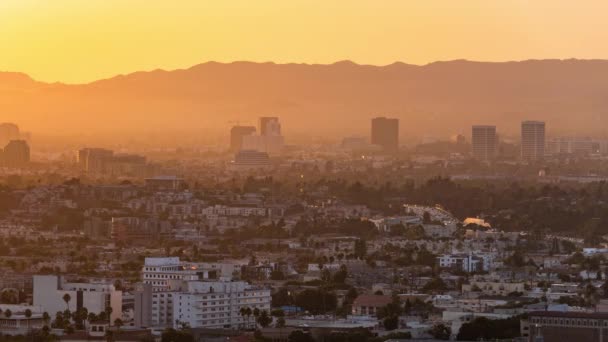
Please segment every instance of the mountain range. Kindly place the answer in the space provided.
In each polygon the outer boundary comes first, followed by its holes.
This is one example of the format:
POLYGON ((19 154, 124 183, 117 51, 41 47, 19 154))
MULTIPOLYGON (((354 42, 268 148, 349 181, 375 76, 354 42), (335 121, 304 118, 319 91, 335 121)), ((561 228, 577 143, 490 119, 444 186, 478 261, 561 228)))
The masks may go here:
POLYGON ((122 75, 85 84, 43 83, 20 73, 0 72, 0 115, 3 121, 13 121, 29 131, 59 134, 120 134, 124 132, 184 132, 188 134, 227 134, 229 126, 236 123, 255 124, 258 116, 280 116, 286 134, 317 136, 327 135, 339 138, 355 134, 368 134, 371 118, 379 115, 400 118, 401 134, 404 138, 462 133, 468 136, 472 124, 496 124, 501 135, 517 134, 521 120, 546 120, 548 134, 590 135, 605 136, 608 132, 608 60, 532 60, 516 62, 477 62, 457 60, 445 62, 437 62, 421 66, 399 63, 383 66, 360 65, 347 61, 324 65, 239 62, 227 63, 207 62, 187 69, 168 71, 158 70, 122 75))

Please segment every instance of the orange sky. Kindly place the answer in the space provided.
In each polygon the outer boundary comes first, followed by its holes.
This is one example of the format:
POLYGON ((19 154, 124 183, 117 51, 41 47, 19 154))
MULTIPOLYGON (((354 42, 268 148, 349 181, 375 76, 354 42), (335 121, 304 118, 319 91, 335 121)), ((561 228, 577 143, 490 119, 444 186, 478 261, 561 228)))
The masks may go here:
POLYGON ((496 61, 536 58, 608 58, 608 22, 604 19, 608 11, 608 1, 514 0, 497 1, 479 0, 254 0, 25 0, 0 0, 0 70, 26 72, 38 80, 78 83, 139 70, 182 68, 210 60, 229 62, 239 60, 287 62, 326 63, 347 59, 360 63, 387 64, 397 61, 419 64, 435 61, 464 58, 473 60, 496 61))

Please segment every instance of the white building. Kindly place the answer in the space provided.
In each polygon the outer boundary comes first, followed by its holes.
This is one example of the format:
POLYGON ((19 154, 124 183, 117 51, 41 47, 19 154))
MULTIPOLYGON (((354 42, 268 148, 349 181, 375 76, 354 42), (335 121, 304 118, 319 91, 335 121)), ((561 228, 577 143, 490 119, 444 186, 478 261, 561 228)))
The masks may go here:
POLYGON ((40 307, 52 316, 57 312, 68 309, 73 312, 82 308, 86 308, 89 312, 97 314, 105 311, 109 306, 112 310, 110 318, 113 321, 118 318, 122 318, 122 292, 116 290, 113 284, 107 283, 75 283, 65 282, 63 278, 53 275, 35 275, 33 278, 33 304, 40 307), (67 294, 70 300, 66 302, 63 297, 67 294))
POLYGON ((254 317, 242 317, 239 309, 247 307, 253 310, 257 308, 260 312, 265 310, 270 313, 271 294, 269 289, 252 286, 245 282, 225 282, 195 281, 186 283, 185 291, 174 294, 173 299, 173 306, 174 328, 186 323, 191 327, 218 328, 230 328, 234 329, 254 326, 254 317))
POLYGON ((157 258, 151 257, 146 257, 142 271, 143 283, 152 285, 152 290, 155 292, 165 292, 176 291, 181 284, 181 281, 198 280, 201 275, 196 267, 190 267, 187 265, 181 263, 179 257, 161 257, 157 258))
POLYGON ((448 268, 452 269, 461 270, 469 273, 484 270, 484 266, 483 259, 472 255, 473 254, 465 255, 453 255, 450 254, 437 257, 438 263, 440 268, 448 268))

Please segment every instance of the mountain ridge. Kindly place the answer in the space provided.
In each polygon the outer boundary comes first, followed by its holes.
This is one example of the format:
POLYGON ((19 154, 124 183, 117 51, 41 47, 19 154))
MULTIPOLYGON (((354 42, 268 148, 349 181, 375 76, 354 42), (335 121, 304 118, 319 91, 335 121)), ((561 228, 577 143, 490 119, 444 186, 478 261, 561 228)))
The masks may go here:
POLYGON ((351 61, 340 61, 330 64, 232 62, 228 63, 210 62, 200 63, 184 69, 139 71, 82 84, 46 83, 34 80, 26 74, 0 72, 0 105, 9 119, 35 131, 50 131, 67 134, 83 131, 113 133, 119 128, 133 132, 154 130, 175 131, 189 130, 217 134, 226 134, 229 121, 255 122, 257 116, 280 115, 286 133, 330 135, 336 138, 369 132, 369 118, 380 115, 393 116, 401 119, 401 133, 406 137, 460 133, 468 134, 472 124, 496 124, 501 133, 516 134, 521 119, 545 119, 549 133, 592 135, 608 135, 608 60, 551 59, 504 62, 483 62, 456 60, 416 65, 397 62, 381 66, 357 64, 351 61))

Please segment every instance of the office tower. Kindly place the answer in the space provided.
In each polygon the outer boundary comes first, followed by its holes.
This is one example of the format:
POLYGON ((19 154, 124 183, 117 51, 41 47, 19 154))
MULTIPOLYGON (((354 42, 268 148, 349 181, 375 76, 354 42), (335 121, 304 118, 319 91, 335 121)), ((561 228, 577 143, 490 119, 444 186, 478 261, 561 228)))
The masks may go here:
POLYGON ((248 150, 241 150, 235 155, 235 159, 233 165, 234 166, 239 169, 252 169, 267 168, 271 165, 268 153, 264 152, 248 150))
POLYGON ((498 138, 496 132, 496 126, 477 125, 472 127, 472 149, 473 157, 478 160, 485 161, 493 160, 497 156, 498 144, 498 138))
POLYGON ((113 159, 114 153, 112 150, 110 150, 99 148, 87 148, 79 150, 78 155, 78 163, 81 169, 82 170, 88 173, 94 173, 101 174, 107 172, 113 159))
MULTIPOLYGON (((546 143, 545 152, 552 155, 567 155, 571 154, 576 155, 583 155, 583 156, 601 152, 601 144, 593 140, 589 137, 557 137, 548 140, 546 143)), ((523 145, 522 150, 523 152, 523 145)))
POLYGON ((521 157, 525 160, 538 160, 543 158, 545 153, 545 122, 537 121, 523 121, 521 125, 521 157))
POLYGON ((272 135, 277 136, 281 136, 281 126, 278 117, 262 117, 259 119, 260 129, 260 136, 270 136, 272 135))
POLYGON ((255 134, 256 130, 255 126, 232 126, 230 133, 230 150, 233 152, 237 152, 242 149, 243 141, 243 137, 247 135, 251 135, 255 134))
POLYGON ((278 154, 283 151, 284 143, 284 138, 281 134, 281 125, 277 117, 260 117, 260 135, 251 134, 242 136, 242 142, 241 149, 268 153, 269 155, 278 154))
POLYGON ((10 123, 0 123, 0 146, 6 146, 10 141, 14 140, 18 140, 22 137, 21 136, 19 128, 16 124, 10 123))
POLYGON ((29 146, 26 141, 22 140, 11 140, 4 149, 3 156, 4 165, 11 167, 22 167, 28 164, 30 160, 30 150, 29 146))
POLYGON ((397 151, 399 142, 399 120, 394 118, 377 117, 372 119, 371 126, 371 142, 372 144, 381 146, 385 151, 397 151))

